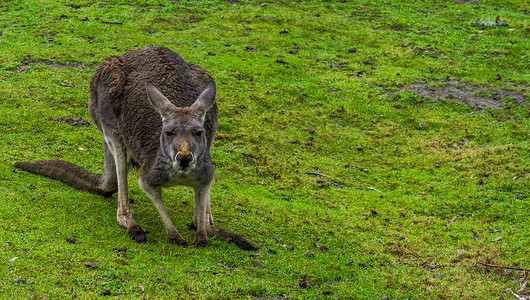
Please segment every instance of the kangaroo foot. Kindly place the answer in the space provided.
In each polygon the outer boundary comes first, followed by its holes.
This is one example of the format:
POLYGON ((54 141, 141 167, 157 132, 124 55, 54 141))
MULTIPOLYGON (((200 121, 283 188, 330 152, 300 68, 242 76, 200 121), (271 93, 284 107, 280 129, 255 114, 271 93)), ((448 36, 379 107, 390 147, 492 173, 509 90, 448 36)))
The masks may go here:
POLYGON ((247 241, 246 239, 228 230, 223 228, 216 225, 210 225, 210 233, 218 237, 219 238, 226 240, 235 244, 241 249, 248 251, 255 251, 259 249, 260 248, 256 246, 247 241))
POLYGON ((196 247, 208 247, 209 245, 209 243, 205 240, 199 240, 201 241, 194 240, 193 243, 196 247))
POLYGON ((195 236, 193 243, 196 247, 205 247, 209 246, 209 244, 206 237, 206 234, 197 233, 195 236))
POLYGON ((182 246, 187 247, 188 245, 187 241, 182 238, 168 238, 168 242, 174 244, 182 246))
POLYGON ((136 224, 127 228, 127 234, 132 237, 131 238, 137 242, 142 243, 146 242, 146 232, 137 224, 136 224))
POLYGON ((233 243, 241 249, 248 251, 256 251, 260 248, 252 244, 242 237, 236 234, 233 234, 233 238, 232 236, 228 241, 233 243))
POLYGON ((181 236, 179 235, 171 235, 173 236, 168 236, 168 242, 174 244, 182 246, 187 247, 188 245, 187 241, 181 236))

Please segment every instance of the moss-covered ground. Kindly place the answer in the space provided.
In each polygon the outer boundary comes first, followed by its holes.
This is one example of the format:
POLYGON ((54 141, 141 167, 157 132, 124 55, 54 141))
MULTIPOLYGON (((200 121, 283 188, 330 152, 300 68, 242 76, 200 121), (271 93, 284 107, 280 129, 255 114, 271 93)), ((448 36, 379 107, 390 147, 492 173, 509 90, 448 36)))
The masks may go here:
MULTIPOLYGON (((240 299, 274 297, 313 299, 493 299, 530 295, 527 285, 530 266, 529 133, 530 7, 527 1, 364 1, 213 0, 205 1, 135 0, 3 0, 0 4, 0 246, 0 299, 97 298, 106 293, 126 299, 240 299), (217 82, 220 125, 213 150, 217 178, 212 189, 212 210, 218 223, 248 238, 261 249, 248 253, 224 241, 213 239, 209 248, 184 248, 169 244, 157 211, 136 183, 137 172, 129 174, 136 221, 151 231, 145 244, 134 243, 116 223, 116 196, 104 198, 75 190, 61 183, 13 168, 14 160, 64 159, 98 172, 103 166, 102 136, 95 126, 74 126, 52 118, 61 116, 91 120, 86 109, 90 76, 102 59, 148 44, 164 45, 206 68, 217 82), (77 244, 66 242, 67 235, 76 238, 77 244)), ((176 226, 190 242, 194 234, 185 227, 192 217, 192 191, 182 187, 167 188, 164 196, 176 226)))

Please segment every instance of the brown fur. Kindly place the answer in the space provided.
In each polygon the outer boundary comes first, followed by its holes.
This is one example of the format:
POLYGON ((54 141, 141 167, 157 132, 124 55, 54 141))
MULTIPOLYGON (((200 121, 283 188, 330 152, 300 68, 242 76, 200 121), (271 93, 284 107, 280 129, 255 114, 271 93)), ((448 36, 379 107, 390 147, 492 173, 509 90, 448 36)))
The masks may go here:
POLYGON ((98 187, 102 175, 88 171, 86 169, 69 162, 60 160, 42 160, 38 161, 18 161, 14 163, 15 167, 40 175, 61 181, 80 190, 86 191, 98 195, 109 196, 115 193, 118 189, 105 191, 99 188, 98 187))
POLYGON ((195 204, 193 225, 198 229, 193 243, 199 246, 207 246, 206 233, 231 241, 244 250, 258 249, 240 236, 214 224, 211 212, 209 191, 213 180, 214 172, 210 152, 217 126, 217 108, 215 100, 216 89, 213 80, 203 68, 195 64, 184 61, 179 55, 167 48, 158 46, 148 46, 129 51, 119 56, 112 56, 103 61, 94 72, 90 84, 90 98, 88 108, 93 121, 102 132, 104 137, 105 162, 103 174, 96 174, 74 164, 59 160, 15 162, 16 167, 59 180, 76 188, 96 194, 107 195, 118 192, 118 204, 117 217, 119 225, 127 229, 127 233, 137 242, 146 242, 145 231, 134 221, 128 197, 127 174, 131 163, 137 164, 140 169, 139 183, 159 212, 170 242, 183 245, 188 244, 178 232, 169 217, 161 198, 161 187, 175 185, 186 185, 195 189, 195 204))

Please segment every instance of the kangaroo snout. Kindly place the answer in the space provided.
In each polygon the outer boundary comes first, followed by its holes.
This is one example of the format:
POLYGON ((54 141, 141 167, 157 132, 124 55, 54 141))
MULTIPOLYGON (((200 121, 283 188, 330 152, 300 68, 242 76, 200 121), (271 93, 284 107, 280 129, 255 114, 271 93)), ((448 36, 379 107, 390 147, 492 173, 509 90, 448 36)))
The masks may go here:
POLYGON ((185 140, 181 140, 180 146, 176 156, 175 159, 178 163, 180 165, 180 169, 184 171, 186 171, 194 162, 194 156, 192 152, 191 151, 189 143, 185 140))
POLYGON ((176 160, 179 164, 182 170, 187 170, 194 162, 194 157, 192 152, 188 151, 179 151, 176 156, 176 160))

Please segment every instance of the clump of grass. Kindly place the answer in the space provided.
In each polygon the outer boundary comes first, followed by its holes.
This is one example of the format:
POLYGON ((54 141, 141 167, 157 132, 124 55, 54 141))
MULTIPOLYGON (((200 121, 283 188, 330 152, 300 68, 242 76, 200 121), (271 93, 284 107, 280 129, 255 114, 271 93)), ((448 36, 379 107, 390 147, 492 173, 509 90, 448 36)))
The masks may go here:
POLYGON ((504 19, 500 19, 500 16, 497 16, 494 20, 490 18, 480 18, 474 19, 471 23, 472 26, 477 27, 483 29, 494 28, 507 27, 509 26, 508 22, 504 19))

